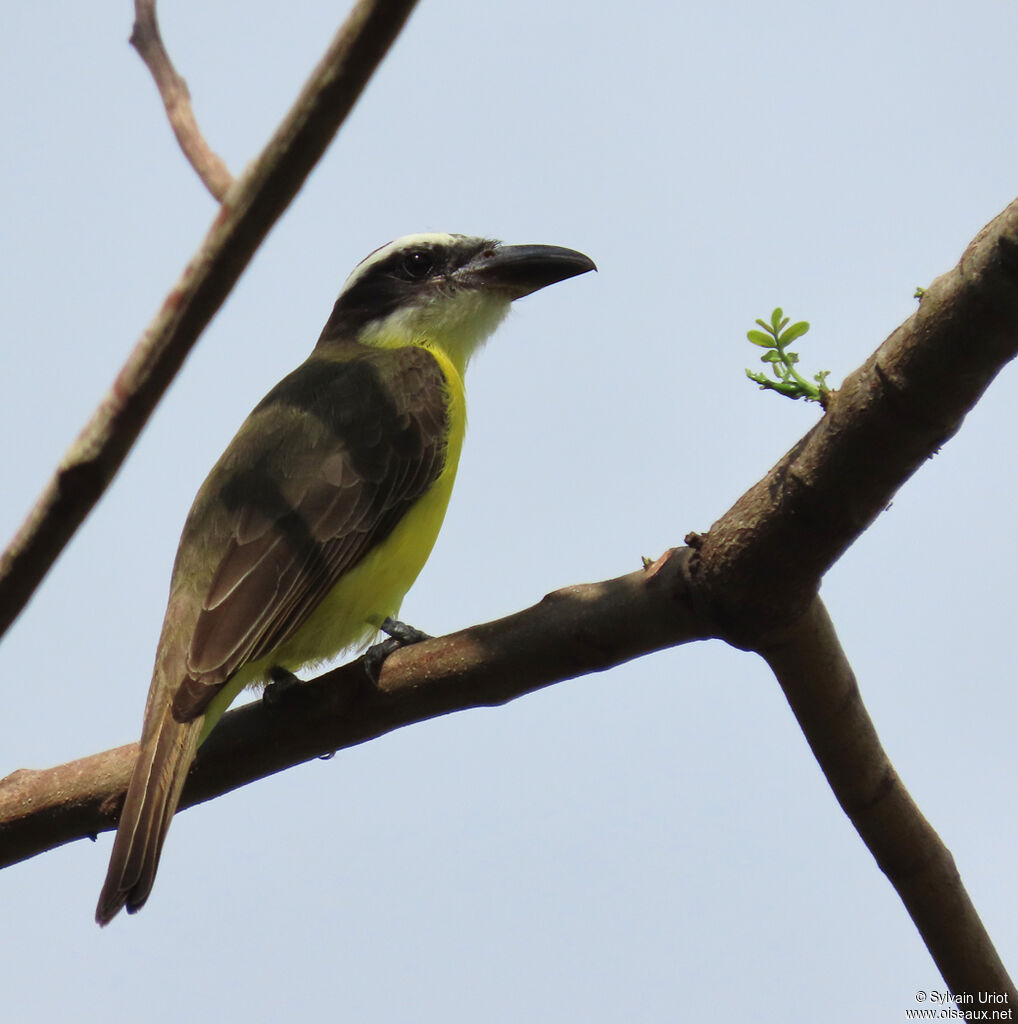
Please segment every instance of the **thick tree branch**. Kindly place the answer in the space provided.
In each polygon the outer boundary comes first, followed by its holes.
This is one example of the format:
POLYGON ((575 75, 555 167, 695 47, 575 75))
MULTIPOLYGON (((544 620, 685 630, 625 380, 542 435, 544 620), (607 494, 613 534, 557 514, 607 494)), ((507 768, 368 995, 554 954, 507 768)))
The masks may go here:
MULTIPOLYGON (((370 684, 360 659, 285 693, 278 704, 268 707, 258 700, 227 714, 200 750, 183 795, 184 808, 291 766, 374 738, 396 728, 464 708, 497 705, 558 681, 609 668, 641 654, 690 640, 702 631, 685 596, 684 572, 688 548, 669 553, 652 566, 614 580, 558 590, 533 607, 503 619, 395 652, 384 664, 377 688, 370 684)), ((53 847, 113 827, 138 749, 132 744, 45 771, 18 771, 0 782, 0 868, 53 847)))
POLYGON ((791 707, 839 803, 902 900, 952 993, 970 993, 975 1006, 980 992, 1007 993, 1010 1006, 1018 1006, 1018 994, 968 896, 949 850, 912 800, 885 753, 863 702, 853 673, 823 603, 816 597, 805 613, 760 651, 778 678, 791 707))
POLYGON ((709 603, 728 640, 753 649, 766 641, 767 630, 808 607, 822 576, 889 503, 898 488, 958 430, 963 418, 1003 366, 1018 354, 1018 200, 978 233, 955 268, 933 281, 919 307, 833 395, 826 414, 763 479, 743 495, 705 537, 692 539, 701 551, 694 569, 703 600, 709 603))
POLYGON ((891 766, 859 697, 854 678, 816 593, 822 575, 890 502, 897 489, 959 429, 964 417, 1003 366, 1018 354, 1018 201, 978 233, 955 268, 932 283, 918 309, 833 396, 824 418, 757 484, 745 493, 704 537, 691 536, 698 554, 691 562, 692 593, 719 636, 736 645, 761 652, 775 671, 810 744, 840 803, 902 899, 952 992, 1006 992, 1013 1007, 1018 997, 962 885, 950 853, 915 806, 891 766))
POLYGON ((233 182, 233 178, 223 161, 209 146, 198 128, 191 104, 190 94, 186 82, 175 69, 164 46, 156 17, 156 0, 135 0, 135 21, 130 40, 151 73, 158 89, 174 134, 185 156, 215 199, 222 201, 233 182))
POLYGON ((224 301, 268 231, 289 204, 328 145, 414 7, 416 0, 359 0, 294 105, 262 153, 231 188, 205 240, 124 365, 106 396, 65 456, 37 502, 0 559, 0 636, 14 620, 59 554, 113 478, 155 406, 198 337, 224 301))

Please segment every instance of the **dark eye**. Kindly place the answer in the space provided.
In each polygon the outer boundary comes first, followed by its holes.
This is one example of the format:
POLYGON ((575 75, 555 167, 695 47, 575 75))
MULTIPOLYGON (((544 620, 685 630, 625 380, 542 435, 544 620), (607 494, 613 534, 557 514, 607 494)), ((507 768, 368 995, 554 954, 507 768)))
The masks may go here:
POLYGON ((434 269, 434 258, 427 251, 416 250, 407 254, 402 261, 401 267, 402 275, 411 280, 421 280, 427 277, 434 269))

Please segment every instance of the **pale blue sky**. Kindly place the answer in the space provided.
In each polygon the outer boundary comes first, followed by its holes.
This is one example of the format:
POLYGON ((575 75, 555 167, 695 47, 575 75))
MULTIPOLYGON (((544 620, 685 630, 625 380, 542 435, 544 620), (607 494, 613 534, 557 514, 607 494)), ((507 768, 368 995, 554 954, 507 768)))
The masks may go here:
MULTIPOLYGON (((813 323, 802 357, 840 382, 914 308, 913 291, 953 265, 972 236, 1018 193, 1018 138, 1009 115, 1018 87, 1018 8, 1009 3, 587 4, 424 0, 359 106, 194 353, 115 483, 0 648, 0 772, 47 766, 136 739, 176 541, 195 489, 252 404, 308 352, 349 269, 375 246, 407 231, 448 230, 572 246, 592 255, 601 270, 524 300, 470 369, 470 432, 444 535, 402 611, 410 622, 439 633, 511 612, 566 584, 615 576, 707 527, 815 421, 818 410, 756 391, 742 376, 756 356, 744 331, 776 304, 813 323)), ((919 989, 944 987, 897 897, 834 802, 774 680, 757 658, 711 643, 673 651, 492 709, 424 724, 284 774, 178 816, 147 908, 100 931, 91 920, 112 839, 78 843, 1 872, 4 1013, 19 1022, 334 1019, 386 1022, 901 1021, 919 989)), ((216 209, 179 154, 146 71, 128 44, 131 6, 12 2, 0 14, 4 251, 0 266, 5 435, 0 533, 9 537, 202 237, 216 209)), ((891 508, 828 575, 823 590, 891 759, 950 849, 1006 964, 1018 965, 1014 627, 1015 373, 1005 371, 961 431, 897 496, 891 508)), ((165 3, 163 29, 212 145, 236 172, 260 149, 333 33, 344 4, 165 3)))

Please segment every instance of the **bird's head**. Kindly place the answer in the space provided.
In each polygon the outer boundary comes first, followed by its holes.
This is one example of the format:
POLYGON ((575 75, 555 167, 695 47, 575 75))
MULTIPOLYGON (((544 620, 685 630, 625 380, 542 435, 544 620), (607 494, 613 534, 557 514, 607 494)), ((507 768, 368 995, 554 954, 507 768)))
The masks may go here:
POLYGON ((441 348, 462 371, 468 359, 506 316, 512 301, 554 283, 596 269, 591 259, 574 250, 548 245, 505 245, 490 239, 454 234, 414 234, 397 239, 374 251, 355 268, 343 287, 319 343, 352 342, 390 348, 412 344, 441 348))

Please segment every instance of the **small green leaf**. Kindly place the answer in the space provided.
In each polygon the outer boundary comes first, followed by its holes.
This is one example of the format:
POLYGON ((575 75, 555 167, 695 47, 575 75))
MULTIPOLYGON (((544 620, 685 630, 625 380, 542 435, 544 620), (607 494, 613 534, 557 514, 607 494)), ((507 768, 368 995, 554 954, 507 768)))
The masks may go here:
POLYGON ((789 344, 809 331, 810 327, 809 323, 804 321, 800 321, 787 328, 781 335, 781 341, 783 345, 789 344))
POLYGON ((761 356, 761 361, 772 363, 779 363, 783 361, 780 353, 776 350, 772 349, 761 356))
POLYGON ((778 326, 783 316, 783 311, 781 307, 777 307, 772 311, 771 320, 771 325, 774 329, 776 334, 780 328, 778 326))
POLYGON ((758 346, 771 349, 775 347, 776 343, 772 336, 759 331, 751 330, 747 332, 747 338, 754 344, 758 346))

